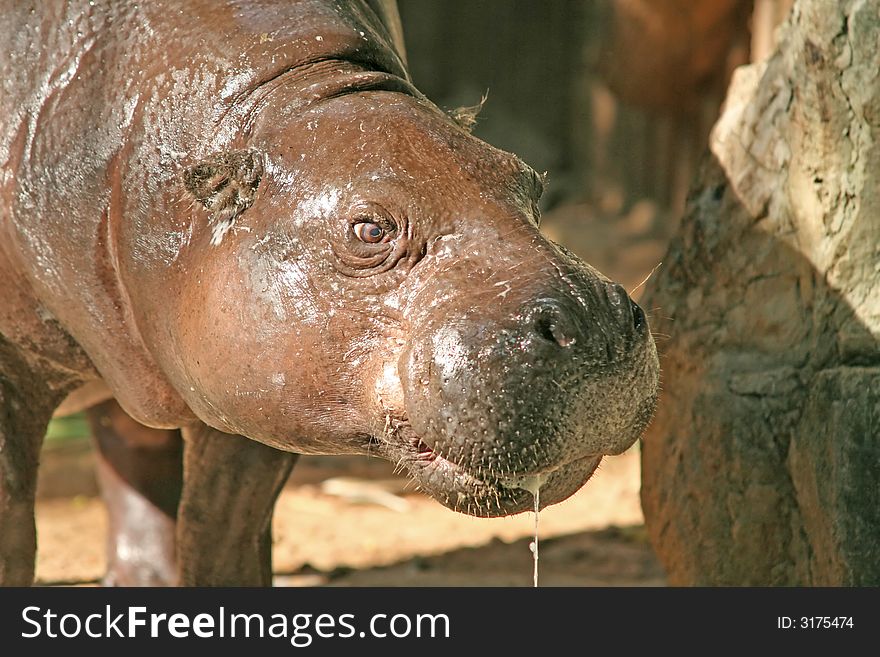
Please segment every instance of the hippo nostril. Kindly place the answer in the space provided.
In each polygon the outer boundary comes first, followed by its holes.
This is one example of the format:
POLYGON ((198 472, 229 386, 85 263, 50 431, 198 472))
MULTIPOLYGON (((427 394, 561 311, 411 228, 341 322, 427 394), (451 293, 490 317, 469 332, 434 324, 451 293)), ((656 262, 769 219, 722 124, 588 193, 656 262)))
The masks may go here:
POLYGON ((555 324, 551 326, 551 333, 555 341, 559 346, 564 348, 573 345, 576 341, 572 335, 566 334, 559 325, 555 324))
POLYGON ((554 343, 564 348, 570 346, 576 342, 572 329, 566 330, 565 323, 559 315, 560 311, 554 308, 552 309, 548 307, 535 319, 533 328, 536 334, 548 342, 554 343))
POLYGON ((646 318, 643 310, 634 301, 630 301, 633 320, 633 325, 636 330, 639 331, 643 330, 646 325, 646 318))
POLYGON ((551 319, 541 314, 536 320, 534 324, 534 329, 537 334, 544 339, 550 342, 554 342, 555 338, 553 334, 552 324, 551 319))

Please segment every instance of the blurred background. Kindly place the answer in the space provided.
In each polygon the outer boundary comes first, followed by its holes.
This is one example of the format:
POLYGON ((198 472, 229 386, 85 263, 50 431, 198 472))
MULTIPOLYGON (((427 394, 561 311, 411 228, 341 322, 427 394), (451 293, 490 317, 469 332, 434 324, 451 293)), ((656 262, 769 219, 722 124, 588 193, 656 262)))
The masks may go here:
POLYGON ((501 2, 457 0, 405 0, 399 2, 412 76, 417 86, 444 109, 477 104, 484 93, 488 96, 474 133, 489 143, 516 153, 539 171, 547 171, 549 184, 543 201, 544 231, 632 290, 662 259, 667 239, 675 229, 693 177, 722 104, 733 68, 766 57, 773 48, 774 32, 791 7, 792 0, 512 0, 501 2))
MULTIPOLYGON (((793 0, 398 0, 412 78, 421 91, 445 110, 474 105, 487 96, 473 133, 491 144, 516 153, 538 171, 548 171, 548 188, 542 201, 543 231, 633 292, 662 261, 735 67, 764 58, 773 50, 775 28, 784 18, 793 0)), ((490 521, 455 514, 412 490, 382 461, 346 457, 302 458, 277 507, 274 527, 276 583, 284 585, 531 585, 532 565, 528 544, 535 528, 532 514, 490 521)), ((549 585, 663 585, 666 579, 645 538, 639 501, 639 457, 636 449, 607 460, 589 485, 570 500, 540 513, 541 583, 549 585)), ((40 545, 36 578, 43 583, 95 583, 103 574, 106 519, 97 494, 87 421, 81 415, 55 420, 49 428, 40 475, 38 521, 40 545)))

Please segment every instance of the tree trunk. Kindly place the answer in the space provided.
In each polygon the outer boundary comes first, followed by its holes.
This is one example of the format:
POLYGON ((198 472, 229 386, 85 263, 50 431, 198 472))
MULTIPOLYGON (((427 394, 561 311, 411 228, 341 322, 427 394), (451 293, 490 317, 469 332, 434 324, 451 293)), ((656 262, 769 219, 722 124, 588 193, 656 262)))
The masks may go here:
POLYGON ((880 144, 880 48, 880 4, 875 0, 798 0, 780 34, 780 46, 769 59, 736 72, 723 113, 711 136, 710 154, 692 191, 680 230, 646 296, 656 332, 671 336, 658 344, 664 355, 664 397, 643 446, 643 504, 650 537, 674 584, 729 585, 880 585, 880 144))

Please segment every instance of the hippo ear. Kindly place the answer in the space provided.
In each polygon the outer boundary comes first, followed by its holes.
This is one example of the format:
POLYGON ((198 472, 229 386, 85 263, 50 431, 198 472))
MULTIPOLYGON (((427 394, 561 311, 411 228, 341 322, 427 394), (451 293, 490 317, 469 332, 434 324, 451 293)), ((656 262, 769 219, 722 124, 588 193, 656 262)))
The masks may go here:
POLYGON ((477 117, 482 109, 488 98, 488 89, 483 95, 479 103, 473 106, 465 107, 460 107, 449 111, 450 117, 463 129, 470 132, 477 121, 477 117))
POLYGON ((263 173, 262 158, 256 152, 243 150, 216 153, 186 170, 183 177, 184 186, 189 194, 208 210, 213 227, 211 243, 217 246, 235 222, 236 218, 253 204, 263 173))

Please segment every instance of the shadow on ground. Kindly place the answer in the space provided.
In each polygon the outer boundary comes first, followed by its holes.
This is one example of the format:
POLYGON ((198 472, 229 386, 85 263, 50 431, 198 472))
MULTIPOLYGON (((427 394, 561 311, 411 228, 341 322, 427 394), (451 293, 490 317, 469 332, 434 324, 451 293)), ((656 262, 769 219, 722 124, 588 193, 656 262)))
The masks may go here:
MULTIPOLYGON (((431 557, 415 557, 385 567, 357 569, 338 568, 330 572, 321 572, 307 564, 293 574, 276 573, 275 586, 310 586, 319 585, 344 586, 532 586, 533 564, 529 547, 530 537, 509 543, 497 538, 484 546, 459 549, 431 557)), ((539 586, 664 586, 665 578, 661 567, 647 543, 643 525, 622 528, 614 527, 545 539, 539 542, 539 586)))

